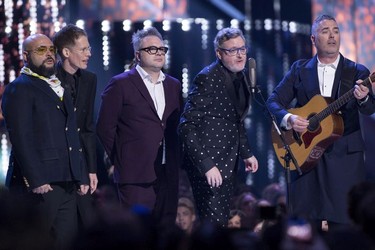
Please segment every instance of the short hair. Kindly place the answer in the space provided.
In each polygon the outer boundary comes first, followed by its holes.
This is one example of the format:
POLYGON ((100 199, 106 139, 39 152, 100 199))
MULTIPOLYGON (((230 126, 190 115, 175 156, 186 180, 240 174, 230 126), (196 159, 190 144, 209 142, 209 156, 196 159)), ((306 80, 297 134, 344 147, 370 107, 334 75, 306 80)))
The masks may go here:
POLYGON ((221 47, 222 44, 227 41, 234 38, 239 37, 240 37, 246 42, 245 38, 242 31, 240 30, 241 29, 228 27, 228 28, 221 29, 217 34, 214 40, 214 49, 216 50, 221 47))
POLYGON ((181 197, 180 199, 179 197, 178 203, 178 207, 185 207, 189 209, 192 213, 193 214, 195 214, 195 208, 193 202, 190 198, 185 197, 181 197))
POLYGON ((52 40, 57 49, 58 54, 62 57, 62 49, 66 47, 73 47, 75 44, 76 40, 83 36, 87 37, 87 33, 82 29, 77 26, 72 24, 68 24, 59 31, 54 35, 52 40))
POLYGON ((132 35, 132 41, 134 52, 135 52, 139 50, 143 39, 148 36, 154 36, 158 37, 162 42, 163 40, 162 36, 160 33, 156 28, 152 27, 149 27, 141 30, 139 30, 132 35))
POLYGON ((246 217, 245 213, 242 211, 238 209, 232 209, 234 210, 230 210, 229 216, 229 220, 236 216, 237 214, 241 219, 241 220, 245 217, 246 217))
POLYGON ((329 15, 323 14, 324 15, 319 15, 314 21, 311 28, 311 35, 316 35, 316 32, 321 21, 322 22, 324 20, 331 20, 335 22, 336 22, 336 19, 333 17, 329 15))

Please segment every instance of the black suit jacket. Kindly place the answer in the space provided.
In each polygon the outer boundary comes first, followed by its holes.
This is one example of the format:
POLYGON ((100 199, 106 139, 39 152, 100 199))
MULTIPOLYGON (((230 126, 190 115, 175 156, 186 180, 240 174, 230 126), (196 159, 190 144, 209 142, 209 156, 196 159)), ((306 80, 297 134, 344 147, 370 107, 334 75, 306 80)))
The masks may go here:
MULTIPOLYGON (((356 99, 352 99, 340 109, 344 124, 344 136, 335 141, 326 151, 316 167, 310 172, 299 177, 296 177, 292 185, 291 204, 295 212, 313 219, 326 220, 339 223, 349 223, 349 219, 347 213, 347 194, 350 188, 357 183, 365 179, 364 159, 363 155, 365 147, 360 128, 359 116, 359 112, 363 114, 371 114, 375 112, 375 100, 370 92, 369 100, 365 104, 359 105, 356 99)), ((304 106, 312 97, 320 93, 317 69, 317 56, 307 60, 300 60, 294 63, 289 71, 275 89, 267 101, 267 105, 275 116, 279 123, 286 114, 291 102, 295 97, 296 107, 304 106)), ((340 60, 336 70, 332 94, 332 98, 336 99, 354 86, 357 79, 365 79, 369 74, 369 70, 361 64, 357 64, 347 59, 340 55, 340 60), (348 69, 351 73, 348 82, 344 83, 344 79, 343 75, 348 69)))
POLYGON ((88 175, 85 169, 83 157, 76 126, 76 119, 71 99, 69 95, 64 93, 63 102, 50 87, 46 82, 35 77, 22 74, 6 87, 2 100, 2 109, 12 146, 12 154, 15 159, 15 166, 20 172, 28 188, 32 189, 51 182, 72 181, 76 181, 82 184, 88 184, 88 175))
POLYGON ((202 70, 195 78, 183 113, 181 117, 179 129, 180 134, 184 143, 185 159, 184 163, 186 168, 196 170, 202 175, 215 166, 219 168, 223 178, 228 179, 235 171, 236 163, 239 155, 244 159, 253 156, 248 142, 248 138, 244 126, 243 121, 247 114, 249 106, 250 91, 244 74, 242 82, 242 90, 245 95, 246 104, 244 109, 239 109, 233 81, 229 72, 218 60, 202 70))
MULTIPOLYGON (((96 140, 96 128, 94 120, 94 110, 95 100, 97 85, 97 76, 93 73, 86 70, 79 69, 76 74, 78 77, 78 83, 76 89, 76 98, 74 106, 76 114, 77 120, 77 129, 79 133, 80 140, 86 162, 87 170, 90 173, 96 173, 97 169, 96 140)), ((68 91, 70 90, 70 86, 67 86, 66 78, 68 73, 63 69, 61 63, 58 63, 57 68, 57 76, 61 81, 64 88, 68 91)))

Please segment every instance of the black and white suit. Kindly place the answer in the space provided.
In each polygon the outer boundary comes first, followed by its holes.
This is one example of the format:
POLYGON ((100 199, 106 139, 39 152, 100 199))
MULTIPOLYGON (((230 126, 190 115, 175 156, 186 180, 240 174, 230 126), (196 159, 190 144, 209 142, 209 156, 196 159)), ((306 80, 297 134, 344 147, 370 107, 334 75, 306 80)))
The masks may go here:
POLYGON ((249 144, 243 121, 246 116, 249 106, 250 91, 245 76, 242 72, 236 74, 228 71, 218 60, 201 71, 195 78, 183 113, 180 122, 179 131, 184 144, 185 155, 184 164, 191 182, 198 211, 201 218, 210 220, 223 226, 227 224, 229 212, 230 199, 233 193, 233 179, 235 175, 239 158, 245 159, 253 156, 249 144), (218 167, 223 179, 223 185, 219 187, 209 187, 204 174, 214 166, 218 167), (234 83, 240 83, 237 91, 234 83))
MULTIPOLYGON (((347 210, 347 193, 352 186, 365 179, 364 158, 364 150, 365 146, 361 134, 359 119, 359 112, 363 114, 372 114, 375 110, 375 100, 370 93, 369 101, 361 105, 354 98, 341 108, 340 112, 344 122, 344 135, 328 148, 316 167, 311 171, 295 179, 291 186, 291 206, 295 214, 317 220, 327 220, 335 223, 346 224, 350 223, 347 210)), ((294 63, 290 70, 276 88, 267 101, 267 105, 275 116, 279 123, 287 113, 287 109, 294 98, 296 99, 296 107, 303 107, 314 96, 320 93, 317 69, 317 56, 307 60, 300 60, 294 63)), ((340 55, 340 60, 336 69, 331 98, 336 99, 354 87, 356 80, 368 78, 369 70, 361 64, 357 64, 340 55)))

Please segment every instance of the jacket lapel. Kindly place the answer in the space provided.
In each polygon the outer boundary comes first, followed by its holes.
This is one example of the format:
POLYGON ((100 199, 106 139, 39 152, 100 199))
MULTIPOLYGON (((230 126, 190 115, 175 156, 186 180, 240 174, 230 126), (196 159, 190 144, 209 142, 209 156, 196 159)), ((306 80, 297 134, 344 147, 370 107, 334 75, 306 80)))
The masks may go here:
POLYGON ((129 76, 132 82, 139 91, 141 95, 145 98, 150 107, 156 115, 158 117, 157 111, 155 107, 154 103, 150 95, 148 90, 139 74, 135 68, 133 68, 129 74, 129 76))
MULTIPOLYGON (((61 100, 57 95, 45 81, 32 77, 34 79, 32 82, 32 83, 35 87, 39 89, 56 103, 58 109, 59 109, 65 113, 64 108, 64 106, 61 100)), ((64 98, 65 96, 65 92, 67 91, 64 91, 64 98)))
POLYGON ((319 83, 317 68, 317 57, 315 56, 307 63, 305 67, 301 68, 301 72, 300 77, 301 77, 300 81, 303 85, 303 88, 307 97, 307 99, 311 99, 314 95, 320 94, 319 83))

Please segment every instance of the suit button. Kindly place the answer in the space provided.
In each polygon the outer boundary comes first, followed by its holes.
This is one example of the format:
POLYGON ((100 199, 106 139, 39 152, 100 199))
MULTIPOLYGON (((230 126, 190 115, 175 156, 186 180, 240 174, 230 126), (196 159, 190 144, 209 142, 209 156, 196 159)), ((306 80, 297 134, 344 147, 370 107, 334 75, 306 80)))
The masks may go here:
POLYGON ((74 108, 74 112, 76 112, 77 108, 75 106, 74 108))
POLYGON ((80 128, 77 128, 78 133, 80 130, 80 128))
POLYGON ((60 106, 59 105, 55 106, 58 108, 56 109, 60 109, 60 106))
POLYGON ((69 151, 72 151, 72 147, 69 147, 69 151))
POLYGON ((68 131, 68 127, 67 128, 66 126, 65 131, 68 131))
POLYGON ((81 147, 79 150, 79 152, 82 152, 83 151, 81 147))
POLYGON ((163 143, 162 140, 161 142, 159 142, 160 147, 163 143))

